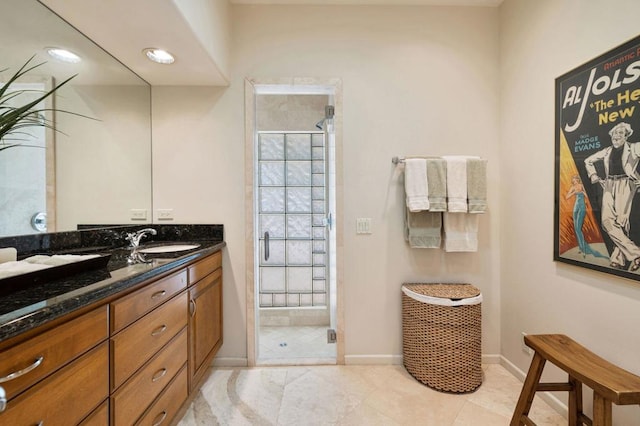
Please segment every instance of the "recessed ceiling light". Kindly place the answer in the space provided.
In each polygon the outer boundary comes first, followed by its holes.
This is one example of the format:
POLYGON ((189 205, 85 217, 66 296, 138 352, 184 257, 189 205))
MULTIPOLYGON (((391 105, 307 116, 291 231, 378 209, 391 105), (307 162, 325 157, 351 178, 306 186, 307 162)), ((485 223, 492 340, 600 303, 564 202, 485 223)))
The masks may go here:
POLYGON ((158 63, 163 64, 170 64, 176 61, 175 60, 174 56, 170 53, 162 49, 154 48, 148 48, 143 50, 143 53, 151 60, 158 63))
POLYGON ((60 48, 54 47, 47 47, 46 50, 49 55, 54 58, 61 61, 71 63, 77 63, 81 62, 81 58, 74 53, 68 50, 60 48))

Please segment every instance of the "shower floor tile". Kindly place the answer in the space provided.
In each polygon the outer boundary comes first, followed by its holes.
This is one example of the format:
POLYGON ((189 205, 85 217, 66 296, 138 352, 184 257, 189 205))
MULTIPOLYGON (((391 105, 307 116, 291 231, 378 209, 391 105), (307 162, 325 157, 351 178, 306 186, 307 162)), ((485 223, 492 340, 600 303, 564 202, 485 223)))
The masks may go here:
POLYGON ((260 327, 259 338, 259 364, 278 364, 288 362, 299 363, 304 359, 311 361, 323 361, 327 363, 335 363, 336 345, 327 343, 327 332, 328 326, 295 326, 283 327, 270 326, 260 327))

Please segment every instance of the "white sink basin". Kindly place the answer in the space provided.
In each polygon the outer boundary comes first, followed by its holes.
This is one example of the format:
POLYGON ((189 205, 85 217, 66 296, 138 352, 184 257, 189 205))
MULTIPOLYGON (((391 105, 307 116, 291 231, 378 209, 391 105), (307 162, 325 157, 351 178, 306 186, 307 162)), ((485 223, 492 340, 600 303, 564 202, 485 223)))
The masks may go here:
POLYGON ((174 244, 170 245, 167 245, 151 247, 139 249, 137 252, 150 254, 155 253, 163 253, 183 251, 194 249, 201 246, 198 244, 174 244))

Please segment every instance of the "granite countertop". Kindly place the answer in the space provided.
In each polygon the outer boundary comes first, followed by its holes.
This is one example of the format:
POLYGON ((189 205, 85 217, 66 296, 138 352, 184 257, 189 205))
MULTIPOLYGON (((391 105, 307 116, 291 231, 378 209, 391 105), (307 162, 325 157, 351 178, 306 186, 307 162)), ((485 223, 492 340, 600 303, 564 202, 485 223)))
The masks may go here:
MULTIPOLYGON (((131 250, 124 248, 102 250, 98 248, 93 249, 105 254, 110 253, 111 257, 106 267, 76 274, 68 277, 47 282, 17 291, 8 296, 0 297, 0 341, 6 340, 81 308, 88 306, 127 290, 144 281, 162 274, 220 250, 226 245, 224 241, 216 240, 198 240, 196 241, 180 241, 181 244, 199 244, 197 248, 186 251, 162 253, 145 256, 153 262, 128 265, 126 259, 131 250)), ((161 245, 158 243, 149 245, 161 245)))

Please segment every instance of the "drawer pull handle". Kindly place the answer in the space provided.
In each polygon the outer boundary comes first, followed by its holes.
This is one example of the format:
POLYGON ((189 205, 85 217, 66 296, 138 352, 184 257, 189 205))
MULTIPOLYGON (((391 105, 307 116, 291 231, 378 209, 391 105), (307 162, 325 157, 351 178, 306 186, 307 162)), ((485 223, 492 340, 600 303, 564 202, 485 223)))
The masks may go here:
POLYGON ((159 327, 152 331, 151 336, 157 336, 163 333, 167 330, 167 326, 165 325, 163 325, 159 327))
POLYGON ((161 290, 161 291, 156 292, 152 294, 151 299, 155 299, 163 297, 166 295, 166 291, 165 290, 161 290))
POLYGON ((30 372, 39 366, 40 366, 44 359, 44 356, 39 356, 32 364, 27 367, 23 369, 9 374, 3 377, 0 377, 0 383, 4 383, 22 376, 30 372))
POLYGON ((190 305, 190 312, 192 318, 195 315, 197 307, 195 300, 191 300, 189 301, 190 305))
POLYGON ((166 368, 162 368, 155 373, 152 378, 152 382, 155 382, 165 376, 167 372, 167 370, 166 368))
POLYGON ((4 388, 0 387, 0 413, 4 411, 6 408, 7 399, 6 398, 6 394, 4 388))
POLYGON ((39 422, 38 422, 36 426, 42 426, 44 425, 44 421, 42 420, 39 422))
POLYGON ((160 413, 155 417, 153 422, 153 426, 159 426, 165 419, 167 415, 167 411, 165 410, 160 413))

